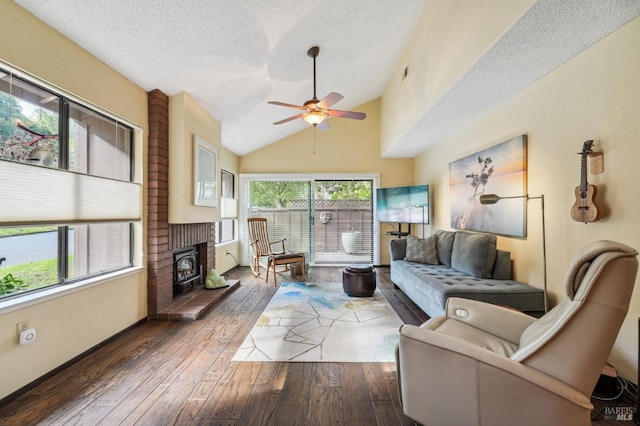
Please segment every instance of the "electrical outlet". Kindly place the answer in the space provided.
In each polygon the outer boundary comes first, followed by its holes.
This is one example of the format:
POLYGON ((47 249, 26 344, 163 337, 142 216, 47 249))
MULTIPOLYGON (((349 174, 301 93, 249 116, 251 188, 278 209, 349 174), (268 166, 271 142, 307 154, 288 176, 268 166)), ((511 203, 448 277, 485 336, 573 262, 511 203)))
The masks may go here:
POLYGON ((18 336, 24 331, 28 330, 30 327, 30 321, 26 320, 27 321, 22 321, 18 323, 17 324, 17 332, 18 336))

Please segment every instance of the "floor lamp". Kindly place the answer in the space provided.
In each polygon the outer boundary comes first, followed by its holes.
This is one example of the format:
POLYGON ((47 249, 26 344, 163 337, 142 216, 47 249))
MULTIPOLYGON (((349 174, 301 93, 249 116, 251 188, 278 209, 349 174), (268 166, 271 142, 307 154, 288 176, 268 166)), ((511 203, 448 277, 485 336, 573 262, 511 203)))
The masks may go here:
POLYGON ((539 199, 541 202, 542 234, 543 267, 544 279, 543 286, 544 296, 544 308, 545 314, 548 310, 547 293, 547 272, 546 249, 546 233, 545 226, 544 203, 544 195, 533 197, 529 196, 529 194, 514 196, 501 197, 495 194, 486 194, 479 197, 480 203, 484 205, 491 204, 495 204, 501 200, 506 199, 511 199, 524 198, 527 202, 533 199, 539 199))
POLYGON ((415 208, 421 208, 422 210, 422 238, 424 238, 425 222, 425 205, 421 205, 417 204, 416 203, 415 208))

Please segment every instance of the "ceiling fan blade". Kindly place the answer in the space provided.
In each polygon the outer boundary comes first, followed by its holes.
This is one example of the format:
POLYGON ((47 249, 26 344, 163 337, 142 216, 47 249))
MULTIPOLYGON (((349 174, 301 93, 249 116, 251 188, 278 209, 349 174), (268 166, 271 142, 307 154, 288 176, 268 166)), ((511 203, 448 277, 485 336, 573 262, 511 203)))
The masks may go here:
POLYGON ((301 110, 306 109, 302 106, 300 106, 286 103, 275 101, 268 101, 269 104, 273 104, 274 105, 287 107, 301 110))
POLYGON ((321 131, 326 131, 330 129, 330 127, 327 120, 325 119, 317 125, 317 129, 321 131))
POLYGON ((289 117, 279 121, 272 123, 275 125, 277 125, 285 123, 302 117, 302 114, 297 114, 297 115, 289 117))
POLYGON ((318 107, 327 109, 344 98, 343 97, 340 93, 331 92, 317 104, 318 107))
POLYGON ((350 111, 330 110, 329 109, 328 114, 328 115, 332 117, 346 118, 360 120, 364 120, 366 117, 366 113, 350 111))

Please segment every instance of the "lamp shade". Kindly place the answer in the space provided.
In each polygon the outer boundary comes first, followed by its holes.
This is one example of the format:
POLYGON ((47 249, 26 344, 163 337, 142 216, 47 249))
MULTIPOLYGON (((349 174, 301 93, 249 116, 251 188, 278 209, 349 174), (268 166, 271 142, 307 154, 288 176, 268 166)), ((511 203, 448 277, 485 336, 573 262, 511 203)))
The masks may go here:
POLYGON ((480 195, 479 200, 481 204, 495 204, 501 200, 506 199, 511 199, 526 198, 527 200, 532 199, 541 198, 539 197, 531 197, 527 194, 523 195, 502 197, 495 194, 483 194, 485 195, 480 195))
POLYGON ((317 125, 322 122, 325 118, 326 114, 321 111, 320 111, 313 110, 304 114, 303 113, 303 118, 308 124, 313 125, 317 125))
POLYGON ((479 200, 481 204, 496 204, 501 199, 498 195, 494 194, 483 194, 485 195, 480 195, 479 200))

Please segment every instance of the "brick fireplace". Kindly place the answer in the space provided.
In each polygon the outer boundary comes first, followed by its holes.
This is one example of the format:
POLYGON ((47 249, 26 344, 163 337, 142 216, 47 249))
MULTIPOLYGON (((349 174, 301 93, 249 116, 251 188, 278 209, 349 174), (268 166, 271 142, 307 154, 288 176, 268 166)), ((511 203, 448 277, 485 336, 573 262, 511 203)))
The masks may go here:
POLYGON ((192 246, 198 247, 199 263, 206 272, 215 266, 215 223, 168 224, 169 197, 169 97, 157 89, 148 93, 149 134, 148 151, 148 228, 147 232, 148 260, 148 316, 153 319, 158 318, 160 312, 173 303, 173 254, 174 250, 192 246))

